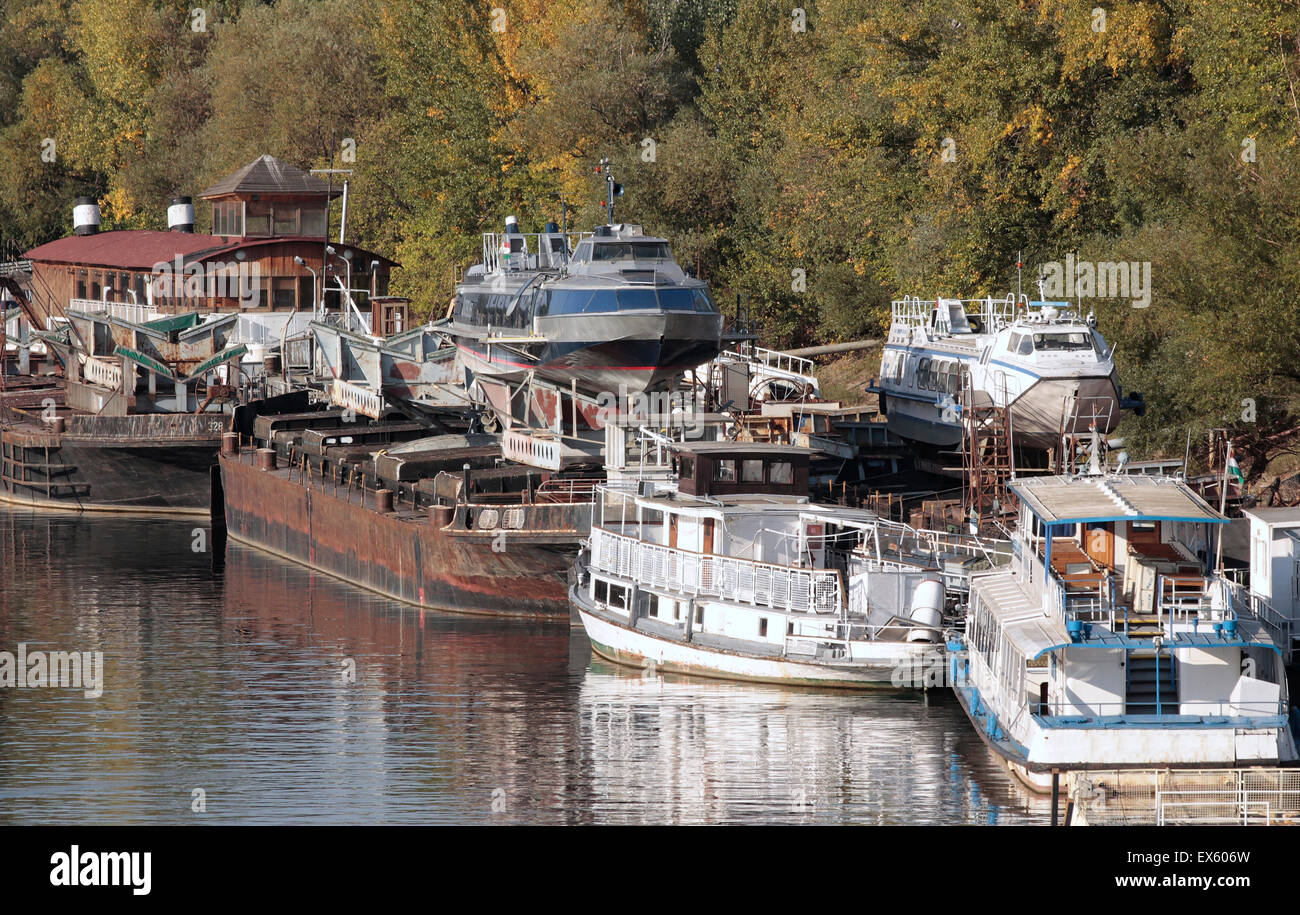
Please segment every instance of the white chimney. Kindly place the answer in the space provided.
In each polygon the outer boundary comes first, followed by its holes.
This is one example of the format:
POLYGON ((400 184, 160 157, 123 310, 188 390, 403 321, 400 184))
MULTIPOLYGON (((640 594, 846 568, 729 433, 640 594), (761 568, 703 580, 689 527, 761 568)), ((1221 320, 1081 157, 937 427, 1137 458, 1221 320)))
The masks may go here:
POLYGON ((193 233, 195 226, 194 210, 191 196, 178 196, 170 199, 168 209, 168 227, 170 231, 193 233))
POLYGON ((87 196, 77 197, 73 210, 74 233, 79 236, 96 234, 99 230, 100 224, 100 210, 95 197, 87 196))

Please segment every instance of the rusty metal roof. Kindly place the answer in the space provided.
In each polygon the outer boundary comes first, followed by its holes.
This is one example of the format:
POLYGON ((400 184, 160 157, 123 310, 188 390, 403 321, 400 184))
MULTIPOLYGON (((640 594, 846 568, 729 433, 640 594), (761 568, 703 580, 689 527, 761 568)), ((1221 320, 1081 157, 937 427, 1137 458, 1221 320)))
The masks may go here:
POLYGON ((23 256, 32 261, 150 270, 159 263, 171 263, 178 255, 186 260, 201 252, 231 246, 232 238, 172 231, 120 230, 81 236, 71 236, 46 243, 30 250, 23 256))
MULTIPOLYGON (((231 256, 238 249, 247 250, 266 245, 300 242, 319 245, 326 241, 320 236, 277 236, 263 237, 215 236, 171 231, 117 230, 82 236, 71 236, 46 243, 28 251, 24 256, 35 262, 68 264, 131 270, 150 271, 158 264, 172 264, 178 255, 184 263, 219 256, 231 256)), ((333 246, 341 252, 349 249, 360 253, 361 257, 354 257, 352 262, 362 268, 372 259, 390 267, 401 265, 391 259, 351 244, 334 242, 333 246)))
POLYGON ((328 183, 301 169, 268 155, 263 155, 205 190, 199 196, 204 199, 229 195, 270 194, 309 195, 319 197, 330 191, 332 198, 341 195, 341 188, 333 188, 332 193, 328 183))

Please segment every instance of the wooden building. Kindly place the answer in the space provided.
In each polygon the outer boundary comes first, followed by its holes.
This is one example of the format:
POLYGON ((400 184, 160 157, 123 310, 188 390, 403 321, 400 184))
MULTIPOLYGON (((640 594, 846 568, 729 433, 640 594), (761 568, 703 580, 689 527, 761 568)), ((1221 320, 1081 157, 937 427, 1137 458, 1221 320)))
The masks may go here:
POLYGON ((169 231, 124 230, 100 232, 97 204, 83 197, 75 211, 75 234, 31 249, 24 257, 32 263, 26 293, 34 314, 48 327, 50 317, 72 310, 83 312, 107 311, 118 317, 140 322, 192 310, 261 314, 310 312, 322 306, 330 313, 345 307, 338 282, 345 283, 357 308, 378 335, 409 328, 409 301, 388 295, 390 272, 398 263, 354 245, 327 240, 329 200, 341 192, 307 172, 265 155, 204 191, 199 198, 211 205, 211 234, 194 233, 194 211, 189 198, 173 198, 168 211, 169 231))

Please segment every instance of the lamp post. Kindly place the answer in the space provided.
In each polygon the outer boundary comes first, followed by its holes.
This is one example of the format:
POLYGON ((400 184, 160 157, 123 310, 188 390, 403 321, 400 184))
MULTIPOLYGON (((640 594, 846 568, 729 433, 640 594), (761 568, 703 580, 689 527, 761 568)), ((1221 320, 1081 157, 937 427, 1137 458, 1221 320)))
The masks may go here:
POLYGON ((320 300, 318 289, 319 278, 316 272, 311 266, 307 265, 304 259, 300 256, 294 256, 294 262, 298 265, 304 267, 311 272, 313 279, 313 317, 317 316, 317 306, 320 300))

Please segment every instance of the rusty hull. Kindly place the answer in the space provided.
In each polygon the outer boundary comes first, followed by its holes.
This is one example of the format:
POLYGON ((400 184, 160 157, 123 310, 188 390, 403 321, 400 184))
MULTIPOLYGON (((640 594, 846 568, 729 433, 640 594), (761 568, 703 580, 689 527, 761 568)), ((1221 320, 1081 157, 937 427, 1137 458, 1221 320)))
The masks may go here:
MULTIPOLYGON (((220 457, 220 470, 227 532, 231 538, 384 595, 417 606, 465 613, 570 619, 566 573, 590 522, 590 505, 522 505, 525 520, 517 529, 479 530, 473 506, 459 506, 448 528, 435 527, 425 510, 376 511, 373 492, 355 488, 339 487, 295 469, 260 470, 253 464, 250 450, 220 457)), ((481 508, 502 511, 506 506, 494 505, 481 508)))

